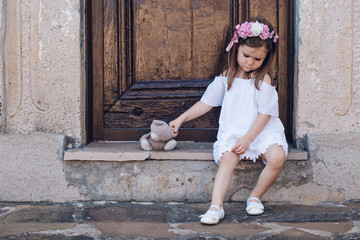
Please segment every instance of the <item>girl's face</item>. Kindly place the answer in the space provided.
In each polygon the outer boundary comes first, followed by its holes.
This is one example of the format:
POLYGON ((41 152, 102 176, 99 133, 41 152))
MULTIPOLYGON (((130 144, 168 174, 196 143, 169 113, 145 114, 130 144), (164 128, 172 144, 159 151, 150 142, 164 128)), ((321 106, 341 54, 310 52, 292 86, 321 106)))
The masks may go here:
MULTIPOLYGON (((237 61, 242 71, 246 72, 253 71, 259 68, 262 64, 266 57, 268 51, 264 45, 260 47, 249 47, 243 44, 239 46, 237 57, 237 61)), ((242 74, 243 72, 239 73, 242 74)))

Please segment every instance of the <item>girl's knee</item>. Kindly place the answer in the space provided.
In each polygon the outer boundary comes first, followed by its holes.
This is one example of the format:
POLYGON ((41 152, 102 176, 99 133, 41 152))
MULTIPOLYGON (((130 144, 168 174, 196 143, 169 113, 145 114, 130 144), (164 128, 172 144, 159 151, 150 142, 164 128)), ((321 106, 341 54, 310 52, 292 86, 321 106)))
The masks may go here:
POLYGON ((269 165, 274 168, 282 168, 283 165, 285 161, 285 153, 284 149, 280 146, 279 145, 275 145, 273 146, 267 150, 266 155, 266 160, 269 165))
POLYGON ((238 164, 239 160, 238 156, 235 154, 231 152, 230 152, 226 151, 228 152, 223 153, 221 160, 220 165, 231 167, 235 167, 238 164))

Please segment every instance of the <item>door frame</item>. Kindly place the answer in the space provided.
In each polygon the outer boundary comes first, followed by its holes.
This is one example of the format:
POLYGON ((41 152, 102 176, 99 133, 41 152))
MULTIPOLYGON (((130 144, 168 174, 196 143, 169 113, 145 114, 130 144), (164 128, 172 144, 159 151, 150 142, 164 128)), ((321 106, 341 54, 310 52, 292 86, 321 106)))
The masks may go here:
MULTIPOLYGON (((102 78, 104 71, 103 63, 104 50, 103 46, 104 36, 96 33, 103 31, 103 0, 86 0, 85 5, 85 26, 86 30, 85 35, 86 61, 87 93, 87 119, 86 123, 87 137, 88 142, 100 140, 115 140, 117 134, 123 134, 124 131, 135 139, 139 134, 139 129, 110 129, 104 129, 103 94, 104 87, 102 78)), ((281 118, 284 119, 285 131, 288 142, 292 142, 293 115, 294 79, 294 44, 295 0, 280 0, 277 9, 279 16, 277 26, 279 37, 288 36, 287 41, 279 41, 278 51, 277 64, 283 66, 278 72, 277 79, 288 79, 277 87, 279 98, 279 106, 286 106, 286 111, 281 118)), ((127 27, 120 30, 124 37, 123 44, 126 44, 126 52, 122 53, 125 58, 131 59, 132 49, 132 35, 133 33, 131 28, 132 20, 131 5, 131 1, 124 1, 124 5, 121 12, 121 18, 126 22, 127 27)), ((232 30, 238 22, 242 22, 248 18, 250 0, 232 0, 233 8, 238 10, 232 15, 232 30)), ((187 134, 194 136, 194 141, 203 141, 203 139, 213 139, 218 129, 186 129, 187 134)), ((122 66, 123 74, 127 74, 131 85, 133 78, 133 62, 129 61, 125 61, 127 65, 122 66)), ((144 133, 149 131, 149 128, 140 129, 144 133)), ((182 140, 180 135, 176 140, 182 140)))

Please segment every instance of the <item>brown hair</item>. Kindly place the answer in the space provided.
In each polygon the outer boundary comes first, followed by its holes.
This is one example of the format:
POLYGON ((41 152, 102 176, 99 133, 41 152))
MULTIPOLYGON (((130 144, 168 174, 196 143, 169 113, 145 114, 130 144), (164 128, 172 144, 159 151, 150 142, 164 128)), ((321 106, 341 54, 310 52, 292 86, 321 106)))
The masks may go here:
MULTIPOLYGON (((228 78, 228 84, 227 91, 231 88, 233 80, 234 80, 238 72, 240 67, 237 61, 238 50, 240 45, 245 45, 249 47, 258 47, 265 46, 268 52, 261 66, 257 69, 253 71, 247 72, 245 74, 245 78, 250 79, 253 75, 255 79, 254 85, 259 91, 259 84, 264 78, 267 73, 269 73, 271 67, 275 61, 276 57, 276 43, 272 42, 274 40, 269 38, 263 41, 260 37, 249 37, 245 39, 239 38, 239 42, 234 44, 229 53, 228 70, 225 74, 228 78)), ((248 20, 248 22, 257 22, 262 23, 268 26, 271 33, 274 29, 273 26, 267 21, 261 18, 253 17, 248 20)), ((271 78, 272 85, 275 85, 273 79, 271 78)))

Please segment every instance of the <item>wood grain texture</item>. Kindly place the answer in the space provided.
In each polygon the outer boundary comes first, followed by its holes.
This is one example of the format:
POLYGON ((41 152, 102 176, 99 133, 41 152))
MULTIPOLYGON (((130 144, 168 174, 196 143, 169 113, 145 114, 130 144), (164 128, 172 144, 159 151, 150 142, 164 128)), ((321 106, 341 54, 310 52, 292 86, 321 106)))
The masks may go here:
POLYGON ((220 51, 224 51, 226 42, 224 40, 231 23, 231 1, 202 1, 180 0, 176 1, 158 0, 146 0, 144 1, 137 1, 134 10, 134 26, 135 32, 134 42, 135 62, 136 66, 135 71, 135 77, 136 81, 160 80, 169 79, 200 79, 212 77, 219 72, 217 64, 220 51))
MULTIPOLYGON (((174 116, 178 116, 189 108, 200 99, 207 86, 211 80, 194 81, 172 80, 158 82, 158 81, 139 83, 135 84, 113 105, 105 113, 105 128, 130 128, 134 127, 145 128, 150 126, 152 120, 157 119, 163 120, 168 122, 174 119, 174 116)), ((188 128, 199 128, 218 127, 218 120, 220 108, 216 109, 197 119, 184 124, 183 127, 188 128)))
POLYGON ((278 83, 279 106, 279 115, 285 127, 285 133, 289 141, 292 137, 291 131, 292 127, 292 121, 293 93, 293 62, 292 60, 294 56, 292 55, 293 51, 293 37, 294 35, 293 28, 294 30, 293 21, 291 17, 293 14, 293 7, 291 1, 285 0, 278 0, 279 3, 278 8, 278 30, 280 38, 278 44, 278 52, 277 65, 279 84, 278 83))
POLYGON ((103 32, 104 40, 103 44, 104 48, 104 71, 103 76, 104 80, 104 104, 108 105, 118 98, 118 84, 119 72, 118 63, 119 59, 118 44, 118 23, 117 0, 108 0, 104 2, 104 34, 103 32))
MULTIPOLYGON (((150 132, 150 128, 118 128, 116 129, 104 129, 104 135, 105 139, 112 141, 138 141, 142 135, 146 134, 146 133, 150 132)), ((184 129, 180 129, 178 136, 176 138, 177 141, 189 141, 189 136, 191 136, 191 141, 202 142, 212 142, 216 141, 217 128, 198 129, 196 128, 186 128, 184 129)))
POLYGON ((92 56, 92 60, 93 64, 92 68, 93 100, 93 112, 92 116, 93 128, 93 137, 96 141, 104 138, 104 131, 103 104, 103 86, 104 60, 103 31, 103 5, 102 1, 98 0, 93 2, 92 1, 91 12, 91 22, 92 56))
MULTIPOLYGON (((179 0, 175 1, 155 0, 128 1, 123 0, 90 0, 91 8, 92 67, 93 113, 92 117, 94 139, 122 140, 133 139, 148 128, 153 119, 172 120, 200 99, 207 86, 215 76, 219 74, 226 59, 225 48, 232 36, 232 29, 238 22, 252 16, 260 16, 271 22, 280 35, 277 64, 272 71, 278 82, 280 117, 284 124, 288 139, 291 139, 292 89, 292 33, 290 30, 293 16, 292 1, 280 0, 233 0, 229 1, 213 0, 179 0)), ((186 131, 181 135, 182 139, 193 140, 195 132, 202 139, 212 141, 217 126, 220 107, 202 117, 187 123, 183 126, 186 131)))
POLYGON ((275 29, 277 28, 278 16, 277 8, 278 0, 248 0, 248 16, 253 17, 255 16, 263 18, 270 22, 273 25, 275 29))

